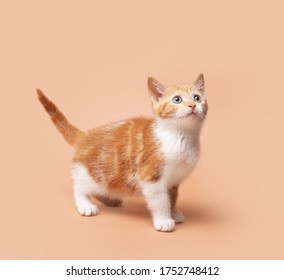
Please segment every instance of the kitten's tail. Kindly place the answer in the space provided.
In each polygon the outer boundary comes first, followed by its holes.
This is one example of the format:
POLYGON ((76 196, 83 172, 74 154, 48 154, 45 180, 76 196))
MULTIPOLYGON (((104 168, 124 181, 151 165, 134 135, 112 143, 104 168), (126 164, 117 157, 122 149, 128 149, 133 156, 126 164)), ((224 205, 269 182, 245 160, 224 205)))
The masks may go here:
POLYGON ((69 144, 74 145, 85 133, 69 123, 65 116, 62 114, 54 103, 46 97, 40 89, 36 89, 39 100, 51 118, 57 129, 60 131, 64 138, 69 144))

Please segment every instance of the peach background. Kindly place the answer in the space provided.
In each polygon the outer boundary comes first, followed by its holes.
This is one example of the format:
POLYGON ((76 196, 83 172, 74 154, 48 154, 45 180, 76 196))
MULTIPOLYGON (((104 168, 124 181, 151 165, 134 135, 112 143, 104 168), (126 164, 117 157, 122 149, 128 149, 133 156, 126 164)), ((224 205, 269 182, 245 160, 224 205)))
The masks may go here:
POLYGON ((0 56, 1 132, 0 259, 284 259, 284 195, 283 170, 284 72, 283 1, 224 1, 129 1, 6 1, 0 4, 0 56), (40 87, 63 111, 72 122, 84 130, 114 120, 139 115, 151 116, 151 109, 146 86, 147 75, 152 75, 166 84, 192 81, 200 72, 204 72, 210 107, 207 120, 202 135, 202 157, 194 173, 183 183, 178 204, 186 216, 185 224, 177 226, 176 232, 167 234, 154 231, 143 199, 127 199, 123 208, 112 209, 101 206, 101 215, 91 218, 80 217, 76 212, 72 196, 70 170, 72 151, 55 129, 36 99, 35 88, 40 87))

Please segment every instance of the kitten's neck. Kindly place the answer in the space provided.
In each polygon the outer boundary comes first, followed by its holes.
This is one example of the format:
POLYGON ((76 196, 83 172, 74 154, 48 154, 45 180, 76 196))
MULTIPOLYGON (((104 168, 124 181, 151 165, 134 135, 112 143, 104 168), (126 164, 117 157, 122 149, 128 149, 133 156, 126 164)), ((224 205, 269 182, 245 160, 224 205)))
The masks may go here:
POLYGON ((176 123, 175 121, 167 119, 155 119, 153 132, 158 142, 160 147, 164 154, 166 159, 172 162, 173 160, 174 165, 181 161, 187 163, 191 166, 194 165, 197 161, 199 153, 199 146, 200 148, 199 139, 200 131, 201 127, 191 122, 183 123, 181 126, 181 123, 176 123))
POLYGON ((170 133, 179 133, 189 137, 193 140, 194 139, 198 141, 202 125, 202 123, 198 122, 191 122, 188 120, 176 121, 178 120, 167 119, 155 118, 154 120, 155 126, 159 129, 166 131, 170 133))

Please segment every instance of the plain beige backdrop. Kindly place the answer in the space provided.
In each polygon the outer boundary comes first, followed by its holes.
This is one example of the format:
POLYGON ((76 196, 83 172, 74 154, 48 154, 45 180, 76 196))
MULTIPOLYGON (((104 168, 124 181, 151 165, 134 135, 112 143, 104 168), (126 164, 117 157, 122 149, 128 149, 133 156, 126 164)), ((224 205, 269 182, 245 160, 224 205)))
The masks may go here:
POLYGON ((0 1, 0 55, 1 133, 0 258, 5 259, 284 259, 284 182, 283 177, 284 109, 284 36, 283 1, 272 0, 204 1, 181 0, 171 1, 93 1, 28 1, 0 1), (152 116, 146 85, 148 74, 168 85, 180 82, 192 82, 200 72, 204 73, 209 102, 209 113, 201 136, 202 152, 200 161, 194 172, 182 185, 178 205, 185 214, 186 221, 172 233, 159 233, 154 230, 143 199, 127 199, 123 208, 113 209, 100 205, 101 212, 97 217, 85 218, 78 216, 73 202, 70 172, 72 150, 56 130, 36 98, 35 88, 40 87, 62 110, 72 123, 84 130, 111 121, 139 115, 152 116))

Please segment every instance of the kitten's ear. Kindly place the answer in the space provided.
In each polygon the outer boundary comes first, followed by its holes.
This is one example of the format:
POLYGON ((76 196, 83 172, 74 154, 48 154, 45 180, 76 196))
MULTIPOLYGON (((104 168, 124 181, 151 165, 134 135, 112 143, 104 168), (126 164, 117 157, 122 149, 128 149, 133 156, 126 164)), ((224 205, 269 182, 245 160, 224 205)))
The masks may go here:
POLYGON ((163 97, 165 89, 164 85, 163 85, 158 81, 152 77, 148 77, 148 90, 153 100, 158 101, 163 97))
POLYGON ((205 87, 204 78, 203 74, 199 74, 199 75, 195 81, 193 85, 194 89, 200 93, 203 94, 205 93, 205 87))

